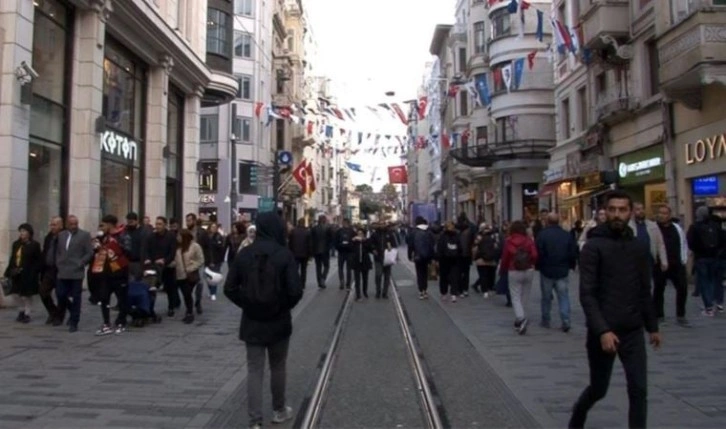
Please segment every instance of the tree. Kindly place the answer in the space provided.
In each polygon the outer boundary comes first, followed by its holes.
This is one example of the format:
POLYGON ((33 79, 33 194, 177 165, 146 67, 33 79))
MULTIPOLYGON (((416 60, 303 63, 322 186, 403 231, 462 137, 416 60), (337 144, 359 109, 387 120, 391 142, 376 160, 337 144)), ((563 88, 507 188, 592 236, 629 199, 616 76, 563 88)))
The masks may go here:
POLYGON ((388 203, 394 204, 398 201, 399 194, 395 186, 391 184, 387 184, 382 187, 381 192, 384 198, 388 203))
POLYGON ((362 217, 368 219, 369 215, 378 213, 381 209, 381 205, 375 201, 367 199, 361 199, 359 203, 359 210, 362 217))
POLYGON ((373 188, 370 185, 366 184, 363 184, 356 186, 355 191, 360 193, 363 194, 369 194, 373 192, 373 188))

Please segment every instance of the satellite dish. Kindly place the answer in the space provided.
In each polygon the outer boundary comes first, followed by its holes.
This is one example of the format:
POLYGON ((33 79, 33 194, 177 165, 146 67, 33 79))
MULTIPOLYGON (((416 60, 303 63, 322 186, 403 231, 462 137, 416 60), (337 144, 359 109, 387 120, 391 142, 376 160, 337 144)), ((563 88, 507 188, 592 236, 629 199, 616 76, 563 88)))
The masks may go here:
POLYGON ((617 55, 618 56, 623 59, 632 59, 634 54, 634 50, 632 46, 628 44, 624 44, 626 45, 619 46, 616 51, 617 55))

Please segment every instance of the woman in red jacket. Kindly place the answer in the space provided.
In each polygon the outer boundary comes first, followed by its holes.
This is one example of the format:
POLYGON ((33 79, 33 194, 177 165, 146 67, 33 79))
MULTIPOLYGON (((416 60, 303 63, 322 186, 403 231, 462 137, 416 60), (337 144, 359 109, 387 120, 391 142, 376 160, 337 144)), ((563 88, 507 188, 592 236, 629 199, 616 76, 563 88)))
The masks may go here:
POLYGON ((508 237, 505 242, 500 267, 500 274, 508 275, 509 287, 515 318, 515 328, 520 335, 525 335, 528 323, 525 312, 525 306, 529 298, 534 277, 534 268, 538 257, 535 242, 528 236, 526 223, 520 221, 516 221, 511 224, 508 237))

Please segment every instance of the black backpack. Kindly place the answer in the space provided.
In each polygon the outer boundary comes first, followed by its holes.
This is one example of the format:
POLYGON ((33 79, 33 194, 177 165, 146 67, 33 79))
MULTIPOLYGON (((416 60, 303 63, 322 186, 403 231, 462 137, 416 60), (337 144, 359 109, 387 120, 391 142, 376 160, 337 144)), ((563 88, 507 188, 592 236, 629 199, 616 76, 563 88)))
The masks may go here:
POLYGON ((517 271, 524 271, 529 270, 532 266, 532 258, 530 253, 526 247, 526 242, 516 248, 513 258, 513 268, 517 271))
POLYGON ((254 251, 252 258, 252 264, 244 271, 242 283, 245 287, 242 290, 242 307, 246 316, 253 320, 263 321, 273 319, 282 311, 281 292, 279 273, 277 269, 272 262, 274 253, 270 254, 259 251, 254 251))
POLYGON ((412 238, 414 254, 417 261, 426 261, 431 259, 434 255, 434 237, 431 232, 422 230, 416 230, 413 234, 413 240, 412 238))
POLYGON ((698 238, 701 244, 703 251, 710 252, 715 252, 719 249, 721 244, 720 241, 721 230, 715 222, 709 222, 702 223, 697 230, 698 232, 698 238))

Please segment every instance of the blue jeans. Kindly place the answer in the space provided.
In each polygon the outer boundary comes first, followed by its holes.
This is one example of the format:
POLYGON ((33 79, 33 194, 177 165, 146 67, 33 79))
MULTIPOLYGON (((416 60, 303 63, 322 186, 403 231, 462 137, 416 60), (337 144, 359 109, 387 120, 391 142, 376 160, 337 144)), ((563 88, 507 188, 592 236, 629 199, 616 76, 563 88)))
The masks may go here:
POLYGON ((83 279, 58 279, 56 289, 56 294, 58 305, 58 314, 60 318, 63 318, 67 309, 70 311, 70 324, 74 326, 78 325, 80 319, 82 288, 83 279))
POLYGON ((550 322, 550 315, 553 291, 556 291, 559 308, 561 322, 563 327, 570 327, 570 304, 568 290, 569 279, 566 277, 559 279, 551 279, 541 275, 541 289, 542 293, 541 304, 542 320, 545 324, 550 322))
POLYGON ((721 281, 719 277, 719 260, 715 258, 700 258, 695 261, 696 280, 697 290, 699 288, 705 309, 712 310, 714 306, 714 301, 717 296, 723 296, 723 291, 722 289, 719 295, 716 287, 721 285, 721 281))

